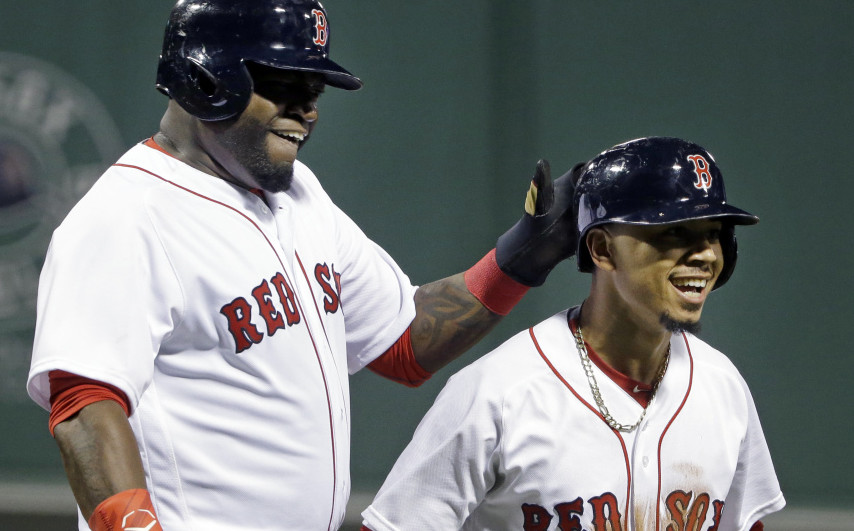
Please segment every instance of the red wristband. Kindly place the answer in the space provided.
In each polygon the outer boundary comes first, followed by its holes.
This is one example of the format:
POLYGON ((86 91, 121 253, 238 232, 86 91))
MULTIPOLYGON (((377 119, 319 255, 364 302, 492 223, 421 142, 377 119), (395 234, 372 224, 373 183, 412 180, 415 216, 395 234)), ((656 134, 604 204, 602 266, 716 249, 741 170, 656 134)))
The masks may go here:
POLYGON ((149 531, 164 531, 157 519, 149 492, 144 489, 130 489, 118 493, 106 499, 99 504, 87 522, 92 531, 122 531, 128 529, 145 529, 149 531))
POLYGON ((501 315, 507 315, 511 310, 522 298, 528 290, 529 286, 524 285, 507 276, 498 266, 495 257, 495 249, 491 249, 480 261, 465 272, 464 277, 468 289, 485 307, 494 313, 501 315))

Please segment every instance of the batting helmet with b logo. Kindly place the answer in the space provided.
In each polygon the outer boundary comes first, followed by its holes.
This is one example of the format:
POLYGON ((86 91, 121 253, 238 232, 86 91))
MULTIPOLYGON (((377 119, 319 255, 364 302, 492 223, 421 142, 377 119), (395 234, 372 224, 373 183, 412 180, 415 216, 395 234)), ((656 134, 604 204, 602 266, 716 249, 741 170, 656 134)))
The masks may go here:
POLYGON ((329 58, 330 29, 326 11, 317 0, 181 0, 173 8, 166 29, 157 74, 157 89, 172 98, 189 113, 203 120, 223 120, 241 113, 247 105, 254 88, 246 63, 255 63, 273 68, 319 73, 328 85, 354 91, 362 86, 361 81, 329 58))
POLYGON ((578 242, 577 262, 579 270, 589 272, 593 270, 593 264, 586 246, 585 237, 590 228, 611 223, 645 225, 664 224, 700 219, 720 219, 723 223, 721 242, 724 255, 724 265, 714 288, 721 287, 733 273, 737 256, 737 246, 733 226, 755 224, 759 218, 727 203, 722 175, 712 155, 699 145, 675 138, 661 137, 647 137, 620 144, 600 154, 588 162, 581 171, 577 180, 574 199, 577 216, 578 242))

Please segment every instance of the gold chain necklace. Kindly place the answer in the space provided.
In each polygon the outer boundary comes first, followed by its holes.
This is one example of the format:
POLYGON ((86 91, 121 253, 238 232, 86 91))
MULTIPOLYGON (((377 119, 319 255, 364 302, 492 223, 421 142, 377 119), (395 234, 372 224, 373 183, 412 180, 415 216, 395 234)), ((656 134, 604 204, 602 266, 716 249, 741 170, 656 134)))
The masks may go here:
MULTIPOLYGON (((582 366, 587 377, 594 399, 601 414, 610 427, 615 430, 622 432, 632 432, 640 425, 646 414, 647 408, 644 408, 638 420, 632 425, 621 424, 614 419, 605 405, 594 374, 591 360, 590 360, 580 326, 579 324, 574 335, 578 352, 580 357, 582 366)), ((670 353, 670 347, 668 344, 668 348, 652 386, 651 396, 648 405, 652 403, 669 363, 670 353)))

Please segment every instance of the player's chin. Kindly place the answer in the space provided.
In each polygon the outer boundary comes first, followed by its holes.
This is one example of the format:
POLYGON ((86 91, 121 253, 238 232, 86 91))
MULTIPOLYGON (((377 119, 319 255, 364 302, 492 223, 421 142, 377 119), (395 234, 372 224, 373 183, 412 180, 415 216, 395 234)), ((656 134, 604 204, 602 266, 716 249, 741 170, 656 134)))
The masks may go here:
POLYGON ((691 312, 687 315, 683 312, 673 313, 665 311, 660 315, 660 322, 665 329, 672 333, 688 332, 696 335, 701 330, 700 317, 702 306, 695 312, 691 312))
POLYGON ((285 192, 291 187, 293 179, 294 168, 292 163, 283 162, 269 165, 264 171, 256 171, 254 176, 259 188, 266 192, 273 193, 285 192))

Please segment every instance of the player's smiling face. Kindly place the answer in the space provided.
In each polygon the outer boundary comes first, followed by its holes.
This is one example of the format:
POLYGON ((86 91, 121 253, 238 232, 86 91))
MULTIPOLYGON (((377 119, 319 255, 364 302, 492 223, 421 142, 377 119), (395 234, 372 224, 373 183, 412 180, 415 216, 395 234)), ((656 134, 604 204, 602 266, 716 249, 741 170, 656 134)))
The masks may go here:
POLYGON ((612 260, 616 267, 612 271, 617 294, 633 313, 642 312, 643 315, 674 328, 690 329, 699 322, 704 302, 711 291, 723 266, 723 255, 719 236, 723 225, 718 220, 693 220, 681 223, 642 226, 636 225, 612 224, 606 227, 612 246, 612 260))
POLYGON ((246 109, 237 118, 209 124, 215 135, 215 150, 212 154, 219 164, 223 166, 233 178, 245 186, 273 192, 285 191, 289 188, 293 174, 293 165, 299 149, 307 140, 318 118, 317 101, 324 88, 323 78, 318 74, 256 67, 251 69, 255 86, 255 90, 246 109))

